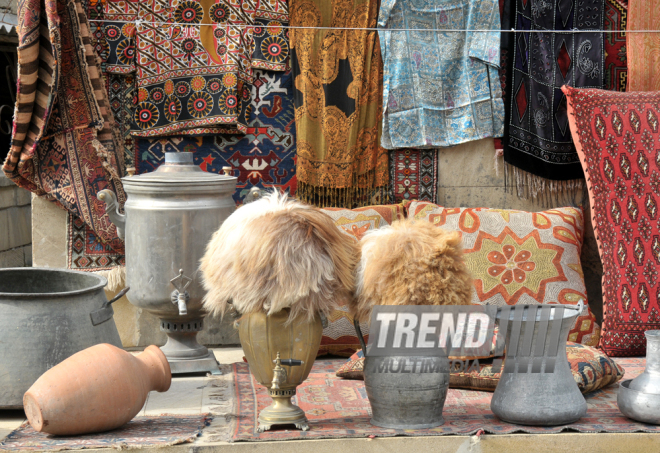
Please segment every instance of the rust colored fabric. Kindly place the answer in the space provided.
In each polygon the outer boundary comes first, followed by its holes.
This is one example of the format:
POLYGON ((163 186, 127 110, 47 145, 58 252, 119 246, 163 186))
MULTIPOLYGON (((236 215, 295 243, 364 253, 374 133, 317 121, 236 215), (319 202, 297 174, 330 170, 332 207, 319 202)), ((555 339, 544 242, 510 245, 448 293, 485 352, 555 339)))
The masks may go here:
POLYGON ((632 33, 626 33, 628 66, 628 91, 660 91, 660 0, 630 0, 628 7, 628 30, 658 30, 658 32, 632 33))
POLYGON ((106 215, 103 203, 96 199, 96 193, 104 188, 114 191, 122 202, 125 198, 120 178, 123 167, 123 153, 119 153, 103 79, 99 69, 99 63, 92 48, 89 26, 80 2, 75 0, 30 0, 20 4, 17 30, 19 37, 18 56, 19 66, 18 89, 11 148, 3 167, 4 173, 18 185, 47 198, 83 219, 100 238, 118 248, 123 247, 106 215))
MULTIPOLYGON (((374 204, 373 194, 382 188, 385 193, 389 179, 387 151, 379 145, 382 126, 382 85, 383 69, 377 32, 372 30, 334 30, 292 29, 290 37, 292 68, 294 75, 294 93, 297 142, 297 158, 298 196, 301 200, 321 206, 352 207, 374 204)), ((362 0, 290 0, 290 22, 292 26, 325 27, 376 28, 379 7, 376 1, 362 0)))

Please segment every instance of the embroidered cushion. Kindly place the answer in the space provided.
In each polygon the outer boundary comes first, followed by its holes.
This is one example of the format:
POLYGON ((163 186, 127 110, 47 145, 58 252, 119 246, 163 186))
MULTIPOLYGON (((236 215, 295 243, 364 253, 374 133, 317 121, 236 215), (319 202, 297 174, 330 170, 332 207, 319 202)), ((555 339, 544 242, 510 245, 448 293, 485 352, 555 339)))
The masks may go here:
POLYGON ((660 193, 660 92, 634 92, 624 93, 596 90, 580 90, 564 87, 568 102, 570 126, 579 156, 586 176, 595 234, 603 267, 602 289, 603 297, 603 330, 599 346, 612 356, 644 356, 646 343, 644 332, 651 329, 660 329, 660 281, 657 268, 660 263, 660 227, 658 223, 658 204, 660 193))
MULTIPOLYGON (((394 220, 404 217, 404 208, 402 204, 390 205, 372 206, 353 209, 333 208, 327 208, 321 209, 334 220, 335 224, 342 232, 359 240, 366 231, 380 228, 386 225, 390 225, 394 220)), ((347 307, 341 307, 331 313, 328 320, 329 324, 324 330, 318 355, 330 354, 349 357, 360 347, 353 323, 353 318, 349 315, 347 307)), ((366 341, 368 341, 368 323, 361 323, 361 328, 366 341)))
MULTIPOLYGON (((600 389, 617 382, 624 376, 624 370, 603 352, 595 348, 571 342, 567 342, 567 356, 573 376, 580 390, 584 394, 600 389)), ((461 388, 485 391, 494 391, 500 378, 500 373, 493 373, 492 366, 492 359, 479 360, 480 369, 466 372, 452 372, 450 376, 450 388, 461 388)), ((350 359, 337 370, 336 375, 341 378, 354 379, 363 379, 364 357, 361 350, 355 353, 350 359)))
MULTIPOLYGON (((534 213, 521 211, 480 208, 446 208, 427 202, 412 202, 408 208, 408 215, 421 220, 428 220, 439 227, 461 232, 465 254, 465 261, 473 276, 474 282, 473 303, 482 305, 551 304, 577 304, 581 298, 587 304, 586 291, 580 259, 583 237, 584 222, 582 210, 570 207, 534 213)), ((592 346, 598 346, 600 329, 592 312, 588 309, 576 320, 567 340, 592 346)))

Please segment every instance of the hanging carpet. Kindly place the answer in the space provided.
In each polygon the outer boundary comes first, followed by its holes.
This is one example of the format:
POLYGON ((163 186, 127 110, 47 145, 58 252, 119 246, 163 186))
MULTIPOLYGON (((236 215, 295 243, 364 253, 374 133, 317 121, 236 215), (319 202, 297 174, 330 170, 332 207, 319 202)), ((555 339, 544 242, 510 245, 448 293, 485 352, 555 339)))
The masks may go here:
POLYGON ((390 178, 391 192, 396 203, 417 200, 436 203, 438 176, 438 149, 401 149, 390 151, 390 178))
POLYGON ((627 69, 626 30, 628 18, 628 10, 627 6, 628 0, 605 0, 604 23, 604 30, 609 31, 604 33, 605 69, 604 89, 608 90, 621 91, 626 91, 627 77, 627 69))
MULTIPOLYGON (((297 150, 298 197, 303 201, 320 206, 351 207, 375 204, 372 194, 387 190, 388 178, 388 152, 379 146, 382 124, 382 63, 377 32, 372 30, 312 29, 292 29, 290 33, 291 63, 294 77, 297 150)), ((325 27, 375 28, 379 2, 366 0, 290 0, 291 26, 325 27)))
POLYGON ((603 28, 604 0, 560 0, 556 2, 521 0, 514 0, 510 13, 510 24, 517 31, 510 40, 507 91, 508 110, 506 133, 503 141, 505 162, 510 165, 507 176, 512 177, 520 195, 523 191, 529 191, 533 197, 540 193, 557 193, 583 186, 583 172, 571 136, 568 124, 566 97, 561 90, 561 85, 602 88, 604 83, 604 47, 603 28))
MULTIPOLYGON (((164 162, 164 152, 194 152, 194 161, 205 171, 221 173, 224 166, 231 166, 238 180, 234 199, 239 206, 253 187, 281 190, 295 196, 297 183, 295 170, 295 134, 292 79, 290 71, 285 73, 257 70, 252 88, 253 116, 245 135, 222 135, 199 137, 180 136, 161 138, 135 138, 135 145, 131 152, 130 160, 135 162, 137 174, 153 171, 164 162)), ((93 232, 74 216, 70 216, 68 222, 67 253, 69 269, 100 272, 109 279, 109 286, 118 290, 122 285, 124 258, 123 249, 119 252, 106 246, 93 232)), ((111 74, 110 79, 111 99, 114 76, 120 80, 127 75, 111 74)))
POLYGON ((114 191, 122 202, 125 197, 119 177, 124 167, 123 155, 118 149, 104 86, 97 59, 92 48, 88 24, 81 4, 74 0, 45 1, 31 0, 20 5, 17 29, 19 37, 18 57, 19 63, 19 80, 11 149, 3 167, 4 173, 18 185, 47 198, 81 218, 105 243, 120 247, 115 228, 108 220, 103 203, 95 197, 97 192, 106 188, 114 191))

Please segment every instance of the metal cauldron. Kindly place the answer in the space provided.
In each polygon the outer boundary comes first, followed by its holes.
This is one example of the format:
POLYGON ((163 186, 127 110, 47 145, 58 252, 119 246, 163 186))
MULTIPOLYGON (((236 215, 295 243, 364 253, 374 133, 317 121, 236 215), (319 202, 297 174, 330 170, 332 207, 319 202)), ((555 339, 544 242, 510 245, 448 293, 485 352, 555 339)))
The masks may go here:
POLYGON ((106 212, 117 227, 118 235, 125 240, 127 285, 132 288, 127 297, 132 304, 149 312, 160 318, 160 327, 168 336, 167 344, 161 348, 168 359, 173 374, 209 371, 215 374, 221 373, 212 352, 197 342, 197 333, 203 329, 203 319, 206 314, 203 310, 202 301, 205 294, 201 281, 199 262, 212 235, 235 209, 235 203, 232 197, 235 191, 237 178, 205 172, 193 162, 193 154, 188 152, 165 153, 165 163, 152 173, 122 178, 127 198, 124 208, 125 213, 121 215, 115 194, 108 190, 99 191, 98 198, 106 203, 106 212))
POLYGON ((617 403, 620 410, 627 417, 641 422, 653 424, 660 424, 660 330, 645 331, 647 343, 646 348, 646 366, 644 372, 634 379, 621 382, 617 396, 617 403))
MULTIPOLYGON (((560 319, 555 307, 563 307, 558 344, 551 345, 549 339, 555 327, 551 324, 541 330, 541 313, 537 312, 537 305, 525 306, 522 315, 517 321, 526 324, 524 331, 514 335, 511 328, 507 329, 506 342, 506 360, 516 361, 510 355, 518 353, 521 360, 516 364, 514 372, 502 372, 491 402, 491 410, 501 420, 511 423, 525 425, 552 426, 573 423, 585 415, 587 410, 586 402, 574 380, 566 354, 566 343, 569 332, 583 308, 582 301, 577 305, 562 305, 542 306, 544 310, 548 310, 550 323, 555 319, 560 319), (519 353, 525 351, 543 351, 535 356, 539 357, 540 372, 532 372, 535 361, 519 353), (550 356, 555 357, 554 372, 544 372, 550 356), (527 322, 528 316, 533 320, 533 331, 527 332, 527 322), (534 310, 536 318, 531 318, 530 309, 534 310)), ((502 312, 498 311, 497 317, 501 326, 502 312)), ((510 314, 509 321, 514 321, 514 312, 510 314)))
POLYGON ((23 395, 34 382, 46 371, 77 352, 100 343, 108 343, 118 347, 122 346, 116 326, 112 318, 111 307, 102 308, 108 304, 104 290, 107 279, 93 273, 37 268, 9 268, 0 270, 0 409, 18 409, 23 407, 23 395), (103 321, 94 325, 92 314, 107 310, 111 311, 103 321))
POLYGON ((437 427, 444 423, 442 413, 449 387, 450 371, 450 360, 446 357, 430 356, 402 357, 398 356, 378 357, 369 357, 359 324, 356 320, 355 325, 365 358, 363 371, 366 392, 372 409, 372 424, 379 427, 399 429, 420 429, 437 427))

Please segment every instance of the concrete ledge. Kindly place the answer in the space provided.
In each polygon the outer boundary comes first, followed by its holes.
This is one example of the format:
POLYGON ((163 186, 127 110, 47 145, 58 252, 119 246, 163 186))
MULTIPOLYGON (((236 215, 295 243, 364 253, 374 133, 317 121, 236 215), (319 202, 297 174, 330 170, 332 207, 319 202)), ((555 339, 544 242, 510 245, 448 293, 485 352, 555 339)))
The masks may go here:
MULTIPOLYGON (((332 439, 261 442, 214 443, 204 444, 195 442, 168 447, 149 447, 138 450, 143 453, 151 452, 166 453, 201 453, 224 452, 247 453, 269 453, 286 451, 288 453, 325 453, 348 452, 371 453, 417 453, 422 452, 445 453, 555 453, 559 452, 572 453, 576 452, 603 453, 646 453, 658 451, 660 447, 660 436, 646 433, 594 434, 571 433, 537 435, 523 434, 468 436, 391 437, 387 438, 361 439, 332 439)), ((115 450, 109 449, 85 449, 84 453, 107 453, 115 450)))

